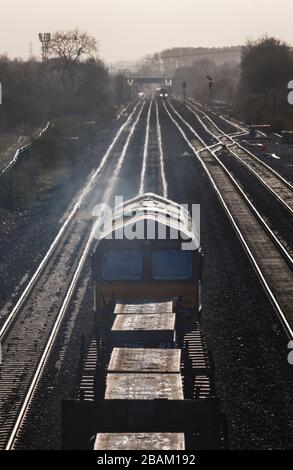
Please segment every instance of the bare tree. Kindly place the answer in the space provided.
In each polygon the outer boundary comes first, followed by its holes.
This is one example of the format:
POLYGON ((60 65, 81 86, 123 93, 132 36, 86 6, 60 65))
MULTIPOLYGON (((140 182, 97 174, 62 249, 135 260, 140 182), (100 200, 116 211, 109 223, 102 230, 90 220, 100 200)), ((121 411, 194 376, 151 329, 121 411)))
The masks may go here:
POLYGON ((50 56, 58 58, 62 62, 63 79, 65 79, 66 72, 73 83, 74 80, 76 66, 81 60, 90 57, 94 57, 97 53, 97 43, 96 39, 85 32, 82 32, 76 29, 71 31, 59 31, 53 34, 50 44, 50 56))

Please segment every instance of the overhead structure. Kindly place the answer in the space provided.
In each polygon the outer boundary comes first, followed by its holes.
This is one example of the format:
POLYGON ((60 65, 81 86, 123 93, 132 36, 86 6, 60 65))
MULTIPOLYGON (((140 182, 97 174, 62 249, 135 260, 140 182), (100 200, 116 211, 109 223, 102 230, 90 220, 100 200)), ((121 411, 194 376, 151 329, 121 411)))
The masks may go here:
POLYGON ((128 83, 130 86, 137 85, 147 85, 154 84, 160 86, 164 86, 168 87, 172 86, 172 78, 164 76, 165 77, 160 76, 162 77, 129 77, 128 79, 128 83))
POLYGON ((48 60, 49 52, 49 48, 51 40, 51 33, 39 33, 39 39, 42 45, 42 61, 44 62, 48 60))

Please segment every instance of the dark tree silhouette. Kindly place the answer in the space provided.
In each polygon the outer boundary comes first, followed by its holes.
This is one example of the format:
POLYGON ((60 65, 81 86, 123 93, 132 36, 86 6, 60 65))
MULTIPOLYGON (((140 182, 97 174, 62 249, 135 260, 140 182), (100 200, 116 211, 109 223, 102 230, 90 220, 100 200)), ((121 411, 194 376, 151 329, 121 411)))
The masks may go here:
POLYGON ((51 57, 59 58, 63 72, 63 78, 65 79, 66 74, 70 78, 71 82, 75 79, 76 65, 83 59, 93 57, 97 54, 97 43, 96 39, 85 32, 80 32, 78 29, 70 31, 59 31, 53 34, 50 44, 49 52, 51 57))
POLYGON ((266 36, 256 41, 248 41, 242 50, 241 69, 241 82, 245 91, 253 93, 261 93, 268 94, 272 89, 286 85, 292 77, 293 67, 293 62, 290 47, 285 43, 273 37, 266 36))

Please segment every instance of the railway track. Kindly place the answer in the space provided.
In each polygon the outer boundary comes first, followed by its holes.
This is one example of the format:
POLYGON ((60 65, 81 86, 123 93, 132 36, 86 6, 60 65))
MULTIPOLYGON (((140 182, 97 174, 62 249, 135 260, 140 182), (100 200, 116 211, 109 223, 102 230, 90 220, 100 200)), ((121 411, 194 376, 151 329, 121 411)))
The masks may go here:
MULTIPOLYGON (((237 132, 242 133, 248 133, 249 131, 249 127, 243 123, 240 122, 235 119, 227 119, 225 116, 216 114, 213 112, 210 114, 212 114, 217 118, 218 122, 218 127, 222 128, 222 126, 230 129, 230 131, 226 131, 226 133, 233 134, 237 132)), ((192 98, 190 98, 187 100, 189 104, 195 105, 196 109, 205 112, 205 109, 203 105, 192 98)))
MULTIPOLYGON (((32 145, 33 144, 29 143, 17 149, 16 150, 12 158, 0 172, 0 177, 9 171, 16 163, 21 155, 31 149, 32 145)), ((52 121, 48 121, 46 125, 35 137, 37 139, 41 138, 48 130, 52 124, 53 123, 52 121)))
POLYGON ((97 191, 92 191, 98 181, 105 192, 105 185, 102 180, 113 190, 135 129, 140 119, 144 107, 144 103, 136 105, 130 115, 120 127, 97 169, 91 177, 84 190, 68 216, 43 260, 13 309, 6 319, 1 329, 0 336, 2 345, 3 361, 0 367, 1 377, 0 395, 1 399, 0 412, 0 448, 12 449, 17 441, 17 436, 20 431, 51 351, 53 344, 63 320, 91 246, 91 228, 92 224, 89 220, 88 207, 92 207, 104 195, 97 191), (109 159, 116 170, 112 171, 113 167, 108 165, 109 159))
POLYGON ((134 103, 132 100, 131 102, 124 106, 123 107, 117 115, 115 120, 118 121, 124 116, 124 118, 127 113, 129 109, 133 104, 134 103))
POLYGON ((144 146, 144 152, 142 170, 140 180, 139 196, 147 192, 155 192, 162 195, 163 197, 167 198, 168 194, 168 185, 165 170, 165 160, 159 116, 157 102, 150 101, 148 112, 146 135, 144 146))
POLYGON ((282 245, 231 174, 217 156, 216 151, 216 146, 209 148, 195 130, 171 104, 164 104, 165 111, 187 144, 201 164, 207 174, 220 202, 231 222, 265 290, 276 311, 289 338, 293 340, 293 275, 292 271, 293 261, 290 255, 282 245))
POLYGON ((191 101, 187 101, 189 102, 185 103, 187 109, 191 110, 191 113, 195 115, 197 119, 201 121, 203 125, 207 132, 211 134, 212 136, 218 140, 222 139, 228 144, 233 142, 233 137, 239 135, 243 135, 247 134, 247 130, 239 126, 239 127, 232 128, 233 124, 226 120, 223 122, 222 127, 213 120, 206 112, 191 101), (223 127, 229 128, 229 131, 225 131, 223 127))
POLYGON ((288 211, 293 216, 293 185, 284 178, 268 165, 249 151, 238 142, 235 139, 235 135, 229 135, 219 128, 207 114, 192 105, 191 106, 187 104, 186 106, 189 111, 194 114, 199 121, 208 133, 220 143, 226 145, 230 155, 242 164, 268 189, 288 211))
MULTIPOLYGON (((284 201, 279 198, 277 193, 272 189, 264 179, 264 184, 259 184, 259 176, 257 175, 240 160, 231 153, 228 143, 228 139, 233 140, 230 134, 225 134, 227 140, 223 141, 226 145, 226 149, 218 151, 217 144, 212 148, 216 151, 217 155, 225 166, 233 175, 261 214, 287 251, 292 255, 292 248, 293 250, 292 240, 293 220, 291 216, 292 214, 290 208, 284 201)), ((187 110, 183 113, 185 118, 192 126, 196 125, 196 130, 199 131, 204 126, 204 122, 199 117, 195 122, 193 117, 194 113, 187 110)), ((211 126, 215 128, 214 135, 218 132, 219 136, 222 132, 213 121, 211 126)), ((201 139, 205 140, 203 134, 201 139)), ((209 131, 213 130, 209 127, 209 131)), ((254 162, 253 156, 252 161, 254 162)))
MULTIPOLYGON (((136 105, 129 116, 120 128, 109 148, 80 198, 69 215, 43 261, 3 326, 1 332, 4 362, 1 366, 0 449, 17 449, 18 439, 26 426, 30 408, 48 362, 57 336, 80 278, 82 271, 91 249, 93 239, 88 219, 82 220, 83 236, 79 238, 76 229, 76 217, 79 213, 83 214, 87 205, 94 206, 95 202, 112 203, 119 184, 119 176, 127 156, 130 143, 146 109, 145 101, 136 105), (68 231, 73 231, 71 237, 76 242, 72 248, 71 258, 67 258, 68 231), (104 179, 103 192, 93 198, 92 190, 97 181, 101 184, 104 179), (65 275, 60 269, 60 265, 68 265, 65 275), (44 312, 44 304, 48 307, 44 312), (111 165, 107 164, 111 158, 111 165)), ((156 122, 157 150, 157 165, 162 182, 164 182, 164 158, 158 118, 156 122)), ((149 145, 146 146, 144 157, 148 159, 149 145)), ((164 183, 161 184, 161 189, 165 195, 164 183)), ((154 104, 153 110, 157 111, 154 104)))
POLYGON ((148 150, 150 137, 150 123, 152 107, 152 100, 149 105, 147 117, 146 130, 144 146, 143 157, 142 169, 141 174, 140 181, 139 194, 142 195, 145 191, 145 181, 147 165, 148 154, 148 150))
MULTIPOLYGON (((127 150, 139 123, 145 119, 145 132, 144 147, 138 183, 138 192, 153 189, 154 180, 163 196, 167 195, 168 190, 165 169, 165 158, 157 102, 147 105, 143 103, 136 105, 133 111, 120 128, 97 170, 83 193, 83 197, 74 208, 75 212, 60 230, 57 241, 47 253, 47 257, 34 278, 30 283, 1 329, 4 363, 0 368, 1 376, 0 395, 1 399, 0 412, 0 448, 13 449, 17 447, 19 437, 29 416, 29 411, 50 356, 51 351, 76 288, 91 247, 90 226, 87 218, 76 221, 76 214, 84 214, 86 205, 91 195, 91 190, 97 181, 101 181, 102 189, 96 197, 97 201, 110 202, 118 182, 119 176, 127 155, 127 150), (47 280, 52 274, 54 278, 49 286, 47 280), (43 305, 52 305, 48 311, 44 311, 43 305), (65 272, 57 268, 66 265, 65 272), (110 160, 116 169, 107 164, 110 160), (36 290, 33 299, 30 294, 36 290), (60 285, 66 286, 62 291, 60 285)), ((227 169, 217 156, 217 143, 210 149, 192 127, 172 106, 164 104, 164 110, 207 173, 212 185, 253 265, 270 299, 276 310, 289 337, 293 339, 292 329, 293 325, 292 298, 293 287, 292 266, 292 259, 276 238, 227 169)), ((213 393, 213 386, 206 377, 205 355, 198 354, 198 345, 200 341, 197 329, 186 333, 185 341, 191 359, 196 367, 203 369, 202 381, 199 385, 203 395, 213 393)), ((90 349, 82 385, 86 399, 92 400, 94 356, 94 343, 90 349)))

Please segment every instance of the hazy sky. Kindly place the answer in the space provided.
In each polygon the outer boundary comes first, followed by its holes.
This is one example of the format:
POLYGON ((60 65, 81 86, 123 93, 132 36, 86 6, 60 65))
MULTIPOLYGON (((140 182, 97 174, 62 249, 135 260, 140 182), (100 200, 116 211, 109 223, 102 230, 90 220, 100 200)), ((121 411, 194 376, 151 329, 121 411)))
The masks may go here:
POLYGON ((94 35, 99 41, 100 54, 107 62, 123 59, 136 59, 148 53, 156 52, 168 47, 177 46, 212 46, 235 45, 243 43, 248 37, 255 38, 267 32, 293 44, 293 0, 119 0, 42 0, 0 0, 0 53, 6 52, 11 56, 28 57, 29 45, 32 41, 34 54, 39 55, 40 49, 37 36, 38 32, 52 32, 59 29, 71 29, 77 27, 94 35))

